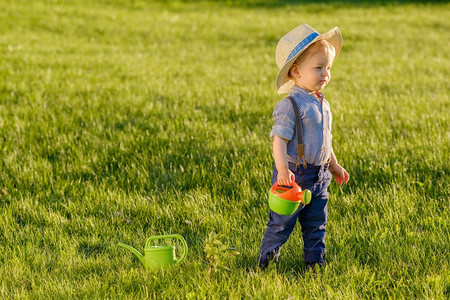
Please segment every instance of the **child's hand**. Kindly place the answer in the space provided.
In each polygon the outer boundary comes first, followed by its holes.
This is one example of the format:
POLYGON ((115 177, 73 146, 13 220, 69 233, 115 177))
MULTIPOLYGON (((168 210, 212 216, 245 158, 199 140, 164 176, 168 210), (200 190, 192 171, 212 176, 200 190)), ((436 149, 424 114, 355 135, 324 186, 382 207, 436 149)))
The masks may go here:
POLYGON ((278 170, 277 181, 279 185, 281 185, 290 186, 295 179, 295 175, 288 169, 278 170))
POLYGON ((329 169, 332 174, 335 178, 337 184, 342 185, 344 182, 346 185, 349 180, 349 175, 348 173, 343 167, 336 163, 335 165, 330 165, 329 169))

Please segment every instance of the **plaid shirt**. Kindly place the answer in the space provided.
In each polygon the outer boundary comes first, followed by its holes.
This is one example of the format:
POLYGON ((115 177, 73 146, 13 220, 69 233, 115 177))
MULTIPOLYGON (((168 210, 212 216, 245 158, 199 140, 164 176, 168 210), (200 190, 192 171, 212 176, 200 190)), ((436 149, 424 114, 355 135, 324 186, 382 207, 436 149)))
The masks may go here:
MULTIPOLYGON (((305 147, 305 158, 307 163, 318 166, 326 164, 331 156, 332 146, 332 136, 331 131, 332 117, 328 101, 324 98, 322 93, 318 94, 322 99, 322 105, 315 96, 309 94, 309 92, 295 85, 290 94, 294 99, 298 107, 303 129, 303 140, 305 147)), ((273 113, 274 123, 270 134, 272 138, 274 134, 288 140, 287 149, 287 154, 288 162, 296 163, 297 157, 297 137, 295 133, 295 118, 293 108, 289 99, 285 98, 276 105, 273 113)))

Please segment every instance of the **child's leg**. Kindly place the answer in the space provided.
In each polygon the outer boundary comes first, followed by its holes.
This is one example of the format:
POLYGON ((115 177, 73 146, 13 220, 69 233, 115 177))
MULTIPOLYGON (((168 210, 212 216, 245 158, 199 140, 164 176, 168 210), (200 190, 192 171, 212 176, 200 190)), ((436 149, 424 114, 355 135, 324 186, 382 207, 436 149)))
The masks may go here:
POLYGON ((325 242, 326 234, 327 212, 327 207, 328 197, 313 197, 310 204, 301 211, 299 219, 301 226, 303 235, 304 247, 304 261, 307 263, 323 263, 325 260, 325 242))
MULTIPOLYGON (((294 227, 299 213, 303 205, 300 205, 296 212, 293 214, 288 216, 280 215, 272 211, 269 212, 269 221, 265 224, 267 225, 266 229, 261 245, 258 256, 258 265, 262 268, 266 268, 270 260, 275 257, 276 260, 278 260, 280 253, 280 249, 282 245, 286 242, 294 227)), ((277 175, 277 171, 274 165, 273 171, 272 182, 272 186, 276 181, 277 175)))
POLYGON ((331 181, 331 175, 326 165, 320 169, 318 173, 317 182, 311 187, 312 199, 310 203, 304 207, 302 211, 299 214, 299 221, 302 227, 304 246, 304 259, 306 263, 325 263, 325 245, 327 216, 327 209, 328 195, 327 188, 331 181))
POLYGON ((280 215, 272 211, 269 212, 269 220, 266 225, 267 226, 261 245, 258 257, 258 263, 261 268, 266 268, 270 260, 275 257, 278 262, 281 246, 286 242, 294 227, 297 219, 298 213, 301 208, 300 208, 293 214, 288 216, 280 215))

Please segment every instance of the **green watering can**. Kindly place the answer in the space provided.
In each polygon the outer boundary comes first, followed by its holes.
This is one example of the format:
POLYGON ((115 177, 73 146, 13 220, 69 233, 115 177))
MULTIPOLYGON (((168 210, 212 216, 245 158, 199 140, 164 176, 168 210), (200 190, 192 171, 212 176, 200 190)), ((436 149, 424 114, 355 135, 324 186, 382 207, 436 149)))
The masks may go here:
POLYGON ((118 246, 122 247, 129 250, 135 254, 140 260, 144 265, 146 269, 165 267, 176 264, 180 263, 186 257, 187 251, 187 244, 184 238, 176 233, 171 235, 161 235, 149 237, 146 242, 143 255, 138 251, 132 247, 128 245, 122 243, 118 243, 118 246), (175 249, 172 245, 158 246, 151 246, 150 243, 152 240, 161 239, 167 239, 172 238, 179 239, 183 245, 183 254, 180 259, 177 260, 175 254, 175 249))

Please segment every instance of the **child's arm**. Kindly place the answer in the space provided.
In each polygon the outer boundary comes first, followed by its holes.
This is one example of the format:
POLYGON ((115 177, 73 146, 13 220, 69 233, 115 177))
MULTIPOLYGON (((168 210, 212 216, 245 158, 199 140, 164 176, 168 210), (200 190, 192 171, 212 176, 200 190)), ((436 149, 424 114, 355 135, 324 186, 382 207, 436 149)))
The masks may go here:
POLYGON ((329 165, 329 169, 332 174, 335 178, 336 182, 337 183, 341 185, 344 183, 346 184, 349 180, 349 175, 347 171, 341 166, 338 163, 333 150, 331 152, 331 159, 329 165))
POLYGON ((295 179, 295 175, 289 170, 287 158, 287 142, 288 141, 279 136, 275 135, 273 137, 273 155, 275 163, 278 173, 277 180, 279 185, 285 185, 290 186, 295 179))

